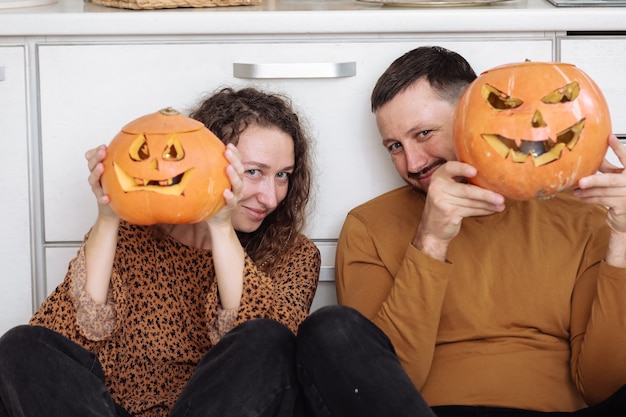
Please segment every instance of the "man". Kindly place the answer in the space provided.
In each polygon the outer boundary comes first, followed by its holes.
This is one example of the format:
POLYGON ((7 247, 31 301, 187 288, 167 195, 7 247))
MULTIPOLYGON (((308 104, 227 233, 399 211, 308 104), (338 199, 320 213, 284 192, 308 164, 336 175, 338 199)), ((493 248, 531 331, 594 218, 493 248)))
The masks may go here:
MULTIPOLYGON (((350 211, 339 239, 336 262, 336 280, 339 303, 353 308, 337 307, 320 310, 307 325, 300 329, 302 349, 317 350, 333 373, 301 363, 302 373, 319 391, 318 402, 325 405, 328 415, 357 416, 449 416, 533 416, 537 415, 626 416, 626 365, 626 173, 605 161, 601 174, 581 179, 575 192, 563 192, 548 200, 508 201, 497 193, 471 185, 465 179, 476 175, 476 168, 456 160, 452 132, 454 108, 463 90, 477 75, 460 55, 439 47, 421 47, 397 59, 379 79, 372 93, 372 107, 383 143, 406 186, 384 194, 350 211)), ((608 142, 622 163, 626 162, 626 151, 613 135, 608 142)))

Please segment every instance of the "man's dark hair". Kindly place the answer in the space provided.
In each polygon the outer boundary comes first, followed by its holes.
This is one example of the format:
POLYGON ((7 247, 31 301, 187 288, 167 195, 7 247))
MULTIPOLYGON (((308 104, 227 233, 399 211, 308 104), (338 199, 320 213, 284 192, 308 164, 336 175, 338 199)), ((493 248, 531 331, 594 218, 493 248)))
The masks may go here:
POLYGON ((476 78, 476 74, 470 65, 462 56, 457 53, 438 46, 424 46, 411 50, 395 60, 379 78, 373 90, 371 97, 371 108, 374 113, 381 107, 421 78, 425 78, 436 92, 444 99, 454 103, 458 100, 463 90, 476 78))

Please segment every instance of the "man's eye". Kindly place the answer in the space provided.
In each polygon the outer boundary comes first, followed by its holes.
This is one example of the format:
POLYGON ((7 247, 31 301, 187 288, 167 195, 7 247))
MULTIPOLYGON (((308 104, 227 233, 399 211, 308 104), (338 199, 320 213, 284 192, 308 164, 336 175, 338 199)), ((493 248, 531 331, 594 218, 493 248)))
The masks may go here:
POLYGON ((428 137, 430 135, 432 131, 430 130, 426 130, 419 132, 417 135, 418 138, 422 139, 428 137))
POLYGON ((388 146, 387 148, 389 152, 393 152, 399 150, 397 149, 401 149, 402 145, 400 143, 396 142, 388 146))

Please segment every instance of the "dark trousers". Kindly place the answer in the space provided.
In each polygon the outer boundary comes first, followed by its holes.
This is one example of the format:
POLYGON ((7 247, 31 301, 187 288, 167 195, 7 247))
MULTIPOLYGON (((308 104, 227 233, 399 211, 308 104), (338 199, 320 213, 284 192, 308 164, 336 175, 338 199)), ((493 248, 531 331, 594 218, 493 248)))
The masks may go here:
MULTIPOLYGON (((170 413, 170 417, 247 416, 263 417, 268 416, 292 417, 304 415, 303 402, 294 367, 295 337, 291 331, 281 324, 272 320, 258 319, 242 324, 231 331, 201 360, 170 413)), ((17 326, 0 338, 0 417, 92 417, 128 417, 128 413, 115 403, 105 385, 103 372, 96 356, 68 339, 46 328, 34 326, 17 326)))
POLYGON ((429 408, 410 380, 397 359, 392 345, 386 335, 371 322, 355 310, 345 306, 329 306, 316 311, 304 322, 299 331, 297 343, 297 354, 298 370, 307 395, 318 417, 340 416, 345 417, 554 417, 626 417, 626 386, 601 404, 571 413, 562 412, 552 413, 489 407, 450 406, 429 408))
MULTIPOLYGON (((601 404, 572 413, 546 413, 498 408, 455 406, 429 408, 402 368, 386 335, 355 310, 340 306, 329 306, 316 311, 300 327, 297 338, 284 326, 272 320, 252 320, 233 329, 201 360, 170 413, 170 417, 244 417, 300 417, 304 416, 331 417, 621 417, 626 416, 626 387, 601 404)), ((19 326, 6 333, 0 340, 0 417, 92 417, 130 417, 128 413, 114 402, 104 383, 104 374, 95 355, 56 333, 42 327, 19 326)))

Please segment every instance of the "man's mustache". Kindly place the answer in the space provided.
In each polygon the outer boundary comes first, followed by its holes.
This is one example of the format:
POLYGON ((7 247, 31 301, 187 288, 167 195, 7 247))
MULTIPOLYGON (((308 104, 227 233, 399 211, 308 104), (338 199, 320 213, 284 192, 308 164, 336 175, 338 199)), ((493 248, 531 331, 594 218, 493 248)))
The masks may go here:
POLYGON ((414 180, 419 180, 423 177, 422 176, 433 170, 446 163, 446 160, 442 159, 440 159, 425 167, 419 171, 417 172, 409 172, 407 175, 409 179, 414 180))

